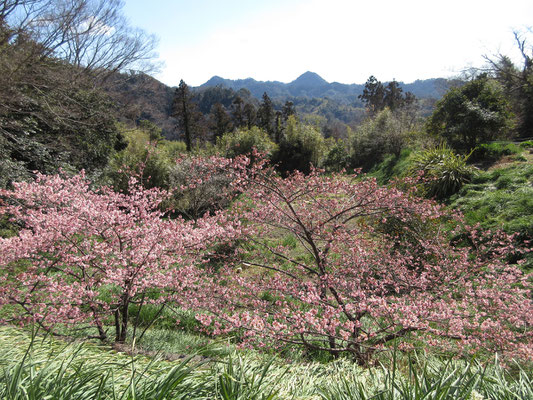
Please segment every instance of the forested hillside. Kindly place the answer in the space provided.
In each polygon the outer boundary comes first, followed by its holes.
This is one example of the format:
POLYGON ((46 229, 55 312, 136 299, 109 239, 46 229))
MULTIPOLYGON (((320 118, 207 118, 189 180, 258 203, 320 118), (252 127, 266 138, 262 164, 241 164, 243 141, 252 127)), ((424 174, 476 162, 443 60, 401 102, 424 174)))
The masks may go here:
POLYGON ((14 180, 27 179, 32 172, 55 173, 60 168, 75 171, 82 169, 94 172, 106 166, 112 153, 125 147, 126 143, 116 124, 116 105, 102 89, 110 77, 127 68, 142 68, 153 58, 154 39, 141 31, 131 29, 123 16, 117 12, 119 1, 101 2, 75 1, 71 2, 29 1, 10 0, 0 3, 0 153, 2 157, 0 165, 2 187, 14 180), (93 24, 87 21, 99 21, 93 24))
MULTIPOLYGON (((216 76, 198 87, 191 90, 202 114, 208 115, 214 105, 219 102, 229 114, 232 110, 232 103, 238 97, 257 107, 265 92, 279 111, 287 101, 291 102, 302 117, 317 118, 325 133, 345 130, 347 126, 352 127, 362 122, 365 117, 365 105, 359 97, 363 92, 365 84, 352 84, 328 83, 315 73, 307 72, 288 84, 277 82, 260 82, 253 79, 233 80, 224 79, 216 76)), ((123 74, 116 77, 121 83, 110 86, 108 91, 112 98, 120 104, 120 119, 130 121, 149 120, 162 128, 164 136, 171 139, 177 139, 176 122, 171 115, 172 93, 175 89, 167 86, 148 76, 123 74)), ((410 84, 397 83, 403 91, 413 93, 418 99, 421 114, 425 116, 430 114, 436 101, 450 88, 463 83, 458 79, 439 79, 418 80, 410 84)))

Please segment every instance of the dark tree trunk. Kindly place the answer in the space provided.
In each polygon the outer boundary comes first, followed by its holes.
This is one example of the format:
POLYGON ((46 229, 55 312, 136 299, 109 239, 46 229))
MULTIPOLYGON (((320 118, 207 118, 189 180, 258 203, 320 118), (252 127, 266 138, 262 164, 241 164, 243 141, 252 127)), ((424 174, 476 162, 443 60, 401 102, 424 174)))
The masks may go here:
POLYGON ((115 342, 120 343, 124 343, 126 339, 127 335, 128 322, 129 316, 128 310, 130 301, 129 293, 122 293, 120 304, 115 311, 115 327, 116 333, 115 342))

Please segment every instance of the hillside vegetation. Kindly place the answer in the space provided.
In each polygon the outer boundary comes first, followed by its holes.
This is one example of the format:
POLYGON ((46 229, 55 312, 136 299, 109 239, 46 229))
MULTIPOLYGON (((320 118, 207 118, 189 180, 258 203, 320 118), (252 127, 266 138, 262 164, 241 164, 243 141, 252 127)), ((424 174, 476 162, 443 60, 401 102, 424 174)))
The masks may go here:
POLYGON ((361 86, 328 83, 314 73, 306 73, 290 84, 213 80, 215 87, 190 88, 183 80, 172 90, 147 75, 153 55, 154 38, 127 25, 119 1, 79 0, 64 2, 17 0, 0 3, 0 364, 0 397, 11 399, 371 399, 524 399, 532 396, 533 322, 531 241, 533 237, 532 93, 533 53, 527 34, 514 34, 524 62, 519 66, 503 55, 488 59, 488 68, 448 87, 437 101, 422 99, 417 90, 426 83, 381 82, 373 76, 361 86))

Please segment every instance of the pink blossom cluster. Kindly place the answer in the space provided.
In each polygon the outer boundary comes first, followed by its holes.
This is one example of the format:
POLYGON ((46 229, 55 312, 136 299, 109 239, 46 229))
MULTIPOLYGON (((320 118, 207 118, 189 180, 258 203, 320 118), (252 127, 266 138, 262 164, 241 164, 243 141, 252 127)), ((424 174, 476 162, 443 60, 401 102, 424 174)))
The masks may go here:
POLYGON ((336 175, 326 176, 315 170, 308 176, 298 173, 284 179, 265 170, 255 172, 254 178, 246 180, 245 200, 233 208, 234 218, 246 222, 245 238, 252 249, 242 256, 239 265, 226 265, 210 283, 206 278, 204 293, 215 293, 204 300, 202 306, 218 319, 199 317, 217 335, 237 329, 248 331, 243 343, 268 344, 293 343, 334 353, 350 352, 361 362, 366 362, 377 352, 391 347, 400 340, 404 343, 426 343, 460 352, 470 352, 485 349, 528 359, 533 358, 531 280, 516 266, 508 265, 504 259, 508 252, 515 251, 510 237, 502 233, 481 238, 475 229, 464 227, 459 216, 446 212, 439 204, 421 198, 403 185, 382 188, 372 179, 356 176, 336 175), (473 245, 461 248, 452 246, 443 224, 455 224, 468 234, 473 245), (285 237, 293 238, 291 244, 282 243, 285 237))
POLYGON ((35 182, 14 184, 14 189, 1 191, 3 210, 24 226, 17 236, 0 240, 0 305, 16 306, 21 320, 33 320, 49 327, 56 323, 91 321, 103 336, 103 318, 114 318, 118 341, 126 338, 129 305, 145 302, 170 303, 197 310, 197 319, 213 334, 239 333, 244 345, 268 346, 292 343, 335 353, 348 352, 363 364, 379 352, 398 345, 405 350, 420 343, 467 354, 482 349, 533 360, 533 317, 531 277, 504 260, 508 253, 522 251, 513 247, 511 238, 501 232, 488 234, 464 226, 460 216, 446 211, 438 203, 420 198, 408 181, 382 188, 375 180, 355 175, 335 174, 326 176, 316 169, 308 175, 296 173, 284 179, 278 176, 255 155, 254 166, 245 156, 234 160, 217 158, 193 160, 205 176, 198 176, 181 190, 203 184, 222 168, 232 178, 229 191, 243 193, 233 207, 189 221, 179 218, 170 219, 158 207, 169 194, 157 189, 145 190, 132 179, 128 193, 116 193, 107 188, 93 189, 85 177, 39 176, 35 182), (235 243, 218 267, 212 269, 208 254, 214 243, 235 243), (448 227, 454 225, 469 245, 453 245, 448 227), (152 289, 160 294, 154 298, 145 295, 152 289))
POLYGON ((4 199, 2 214, 7 214, 24 227, 17 236, 0 240, 0 305, 17 305, 15 318, 27 321, 33 320, 48 328, 57 323, 76 323, 87 321, 94 323, 104 337, 102 318, 114 316, 117 327, 117 340, 124 340, 127 330, 129 305, 143 301, 164 302, 170 298, 186 302, 181 296, 184 287, 193 287, 198 276, 197 262, 202 251, 220 237, 229 240, 240 235, 239 223, 232 224, 222 213, 207 215, 195 221, 186 221, 181 218, 170 219, 157 207, 167 194, 157 189, 145 190, 132 179, 127 193, 117 193, 108 188, 93 189, 83 174, 70 178, 59 176, 39 176, 35 182, 14 184, 13 190, 3 190, 0 194, 4 199), (155 289, 161 293, 158 297, 151 300, 145 296, 146 292, 155 289))

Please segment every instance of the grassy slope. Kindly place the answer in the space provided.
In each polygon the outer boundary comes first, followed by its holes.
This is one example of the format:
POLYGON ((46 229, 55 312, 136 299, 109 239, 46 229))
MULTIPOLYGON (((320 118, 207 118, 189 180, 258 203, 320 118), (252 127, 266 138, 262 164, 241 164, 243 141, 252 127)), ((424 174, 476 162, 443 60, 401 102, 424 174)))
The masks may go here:
MULTIPOLYGON (((244 386, 240 390, 241 395, 228 397, 232 399, 247 399, 256 388, 263 394, 273 391, 278 392, 278 398, 313 399, 317 398, 317 388, 339 380, 343 377, 351 381, 367 379, 369 371, 364 371, 347 360, 343 360, 329 364, 313 363, 288 363, 286 359, 272 358, 250 351, 242 351, 238 353, 231 349, 215 350, 221 345, 216 343, 205 349, 209 357, 198 355, 191 360, 192 371, 184 384, 195 387, 197 392, 195 399, 208 399, 223 398, 219 392, 226 377, 231 382, 239 382, 244 386), (258 381, 268 362, 272 361, 263 382, 258 381), (231 358, 232 362, 231 368, 228 363, 231 358)), ((77 377, 97 373, 96 377, 86 385, 88 390, 100 383, 99 378, 108 375, 113 377, 106 384, 109 397, 110 387, 114 387, 117 393, 126 393, 134 375, 140 378, 138 389, 146 382, 152 382, 159 377, 165 377, 173 366, 179 365, 181 358, 173 361, 139 355, 133 356, 112 349, 108 347, 89 343, 67 344, 61 341, 48 338, 43 340, 40 336, 34 343, 26 365, 35 365, 39 368, 45 365, 53 365, 52 370, 58 370, 61 363, 72 358, 65 382, 72 381, 77 377), (135 368, 136 374, 131 374, 135 368)), ((0 398, 3 393, 3 372, 22 360, 31 341, 30 334, 15 327, 0 327, 0 398)), ((179 342, 191 339, 167 330, 154 330, 153 334, 147 336, 148 342, 158 343, 162 335, 172 339, 178 351, 182 346, 179 342)), ((197 346, 190 352, 201 351, 197 346)), ((171 355, 170 348, 167 348, 167 356, 171 355)), ((24 385, 30 385, 27 379, 24 385)))
MULTIPOLYGON (((195 329, 191 316, 181 315, 182 326, 175 330, 175 316, 168 316, 169 320, 148 331, 140 343, 146 356, 129 356, 131 348, 126 345, 119 354, 111 348, 88 343, 68 345, 60 341, 38 339, 23 369, 26 379, 20 386, 28 385, 31 369, 34 376, 46 366, 56 374, 70 357, 69 372, 60 383, 64 386, 85 376, 93 376, 86 386, 97 390, 94 385, 103 383, 106 395, 101 398, 110 398, 113 388, 118 393, 130 393, 122 398, 131 398, 132 382, 137 382, 137 390, 154 386, 154 382, 164 382, 171 370, 190 354, 201 353, 192 359, 190 372, 183 366, 187 377, 177 386, 183 393, 195 391, 196 395, 188 398, 253 399, 253 393, 269 393, 276 390, 280 399, 349 399, 364 398, 381 390, 390 394, 395 385, 391 379, 391 369, 374 368, 363 370, 346 359, 327 363, 306 360, 295 352, 284 358, 275 355, 263 381, 259 380, 270 357, 253 351, 237 351, 231 346, 224 343, 212 343, 204 336, 192 333, 195 329), (233 395, 224 398, 220 390, 225 385, 232 385, 233 395), (231 358, 234 364, 227 364, 231 358)), ((526 148, 521 153, 501 159, 486 170, 481 170, 468 185, 450 199, 449 206, 462 210, 469 224, 480 223, 483 228, 502 228, 510 232, 520 232, 526 236, 533 237, 533 155, 526 148)), ((532 395, 530 378, 523 374, 512 378, 497 368, 489 368, 489 380, 476 388, 485 396, 471 398, 517 399, 532 395)), ((27 333, 16 328, 0 327, 0 397, 5 397, 5 377, 23 358, 31 339, 27 333)), ((467 389, 472 373, 466 373, 464 362, 453 363, 450 369, 433 357, 424 357, 417 364, 417 373, 435 388, 447 386, 441 378, 452 377, 467 389), (425 373, 422 365, 428 362, 430 371, 425 373)), ((396 160, 388 160, 376 172, 384 177, 399 175, 407 164, 409 155, 407 151, 396 160)), ((416 387, 416 379, 411 379, 409 386, 395 388, 401 398, 421 398, 406 393, 416 387)), ((408 375, 410 362, 402 360, 398 364, 404 378, 408 375)), ((388 364, 386 354, 382 360, 388 364)), ((481 379, 481 375, 476 375, 476 380, 481 379)))
MULTIPOLYGON (((458 193, 447 199, 446 204, 453 209, 460 210, 464 215, 467 224, 473 225, 479 224, 482 229, 487 230, 502 229, 510 234, 518 233, 518 241, 533 240, 533 144, 529 142, 519 146, 515 144, 506 142, 496 142, 481 147, 482 151, 474 152, 471 158, 477 161, 478 170, 469 184, 464 185, 458 193)), ((399 157, 388 156, 382 163, 375 166, 369 175, 376 177, 379 183, 385 184, 395 177, 401 177, 409 167, 412 153, 408 150, 404 150, 399 157)), ((533 253, 528 256, 527 268, 533 268, 533 253)))
POLYGON ((510 233, 516 232, 533 238, 533 164, 530 153, 527 158, 520 156, 518 162, 508 158, 501 161, 485 171, 481 171, 473 178, 471 183, 466 185, 454 196, 450 200, 451 207, 461 210, 470 224, 480 223, 483 229, 501 228, 510 233))
MULTIPOLYGON (((517 241, 527 248, 529 243, 533 238, 533 154, 531 150, 526 149, 517 155, 504 157, 500 159, 486 170, 481 170, 473 177, 472 182, 466 185, 455 195, 450 198, 449 203, 450 207, 460 210, 464 214, 466 222, 470 225, 478 225, 485 230, 501 229, 511 234, 518 234, 517 241)), ((525 262, 521 267, 526 271, 530 271, 533 267, 533 253, 525 255, 525 262)))
POLYGON ((519 367, 507 372, 497 365, 468 365, 463 361, 442 361, 426 356, 395 360, 392 370, 379 367, 362 369, 345 359, 324 364, 296 362, 288 363, 286 359, 272 358, 268 360, 258 353, 250 351, 233 352, 219 360, 203 360, 197 356, 188 362, 153 359, 143 356, 131 356, 89 343, 79 344, 67 344, 61 341, 37 336, 28 352, 32 340, 28 332, 17 328, 0 326, 0 398, 38 400, 48 398, 57 400, 120 399, 189 399, 256 400, 279 399, 312 400, 385 399, 425 399, 429 398, 450 399, 518 399, 533 398, 532 376, 519 367))

